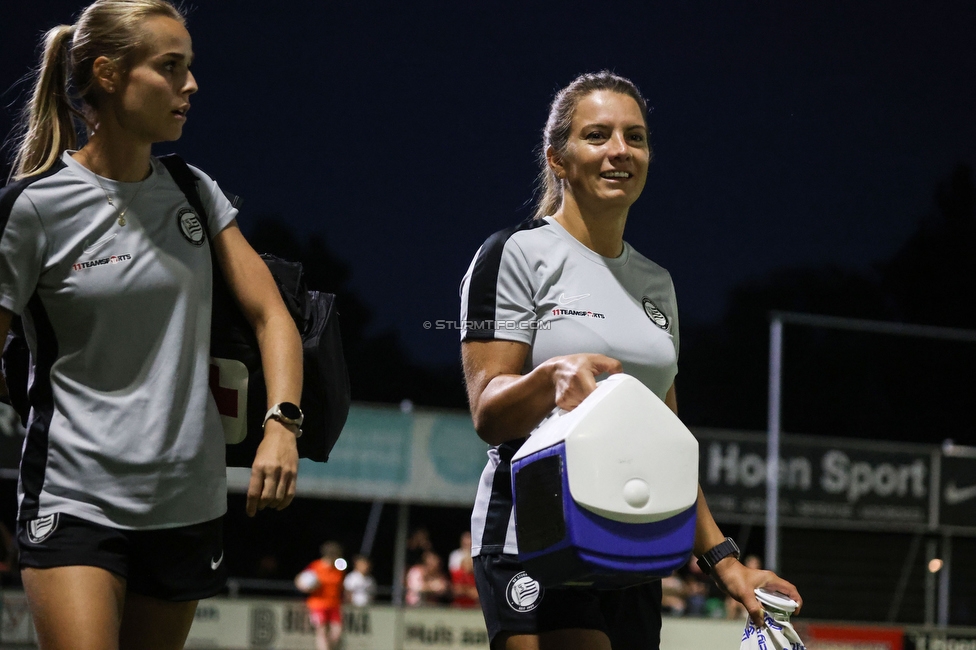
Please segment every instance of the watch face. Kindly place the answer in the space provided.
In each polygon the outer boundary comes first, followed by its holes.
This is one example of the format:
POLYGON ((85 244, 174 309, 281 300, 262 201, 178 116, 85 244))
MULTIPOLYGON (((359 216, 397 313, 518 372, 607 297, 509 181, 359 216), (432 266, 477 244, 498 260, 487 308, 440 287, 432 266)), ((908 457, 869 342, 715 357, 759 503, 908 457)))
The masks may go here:
POLYGON ((278 405, 280 413, 289 420, 298 420, 302 418, 302 412, 298 406, 292 403, 287 402, 283 402, 278 405))

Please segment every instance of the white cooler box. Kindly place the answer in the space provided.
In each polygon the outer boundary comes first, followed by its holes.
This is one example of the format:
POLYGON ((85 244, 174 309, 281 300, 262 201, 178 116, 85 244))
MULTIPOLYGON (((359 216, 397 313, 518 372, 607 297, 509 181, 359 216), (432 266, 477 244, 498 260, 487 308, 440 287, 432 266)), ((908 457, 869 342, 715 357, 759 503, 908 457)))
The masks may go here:
POLYGON ((586 585, 604 588, 624 587, 668 576, 688 561, 694 542, 698 485, 698 441, 666 405, 637 379, 618 373, 599 383, 597 389, 572 411, 557 411, 534 432, 512 458, 512 478, 519 557, 527 572, 544 586, 586 585))

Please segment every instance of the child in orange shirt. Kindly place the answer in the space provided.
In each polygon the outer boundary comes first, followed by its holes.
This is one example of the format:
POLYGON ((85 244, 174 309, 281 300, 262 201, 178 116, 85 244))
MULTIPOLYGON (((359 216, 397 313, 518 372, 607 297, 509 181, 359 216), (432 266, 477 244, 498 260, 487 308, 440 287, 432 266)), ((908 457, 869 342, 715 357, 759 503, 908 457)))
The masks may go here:
POLYGON ((337 542, 326 542, 321 547, 322 557, 310 563, 295 579, 296 588, 309 595, 306 601, 311 623, 315 630, 317 650, 329 650, 338 646, 342 631, 341 605, 343 596, 343 572, 335 566, 336 560, 342 556, 342 547, 337 542))

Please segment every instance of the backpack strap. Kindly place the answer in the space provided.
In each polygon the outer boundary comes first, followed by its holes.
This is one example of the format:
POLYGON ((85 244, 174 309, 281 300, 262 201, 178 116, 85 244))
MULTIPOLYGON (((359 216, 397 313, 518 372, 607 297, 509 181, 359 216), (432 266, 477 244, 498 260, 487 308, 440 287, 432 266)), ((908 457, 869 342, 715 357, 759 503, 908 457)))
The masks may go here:
POLYGON ((159 161, 165 166, 191 206, 195 209, 202 218, 203 224, 209 233, 207 212, 204 206, 196 184, 198 178, 183 159, 177 153, 159 157, 159 161))
MULTIPOLYGON (((197 183, 199 178, 179 155, 174 153, 161 156, 158 159, 167 169, 189 203, 199 214, 212 246, 212 237, 210 236, 208 216, 198 189, 197 183)), ((240 209, 243 202, 241 198, 228 192, 224 192, 225 196, 234 208, 240 209)))

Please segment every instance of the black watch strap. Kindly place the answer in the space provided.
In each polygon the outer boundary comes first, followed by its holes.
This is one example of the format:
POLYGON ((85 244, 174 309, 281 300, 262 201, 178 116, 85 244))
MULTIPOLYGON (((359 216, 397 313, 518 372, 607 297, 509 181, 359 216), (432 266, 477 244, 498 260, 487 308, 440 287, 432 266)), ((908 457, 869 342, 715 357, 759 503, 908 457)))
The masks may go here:
POLYGON ((710 575, 713 567, 720 561, 731 555, 737 558, 740 558, 740 550, 734 541, 731 537, 727 537, 724 541, 701 555, 697 561, 698 565, 705 575, 710 575))

